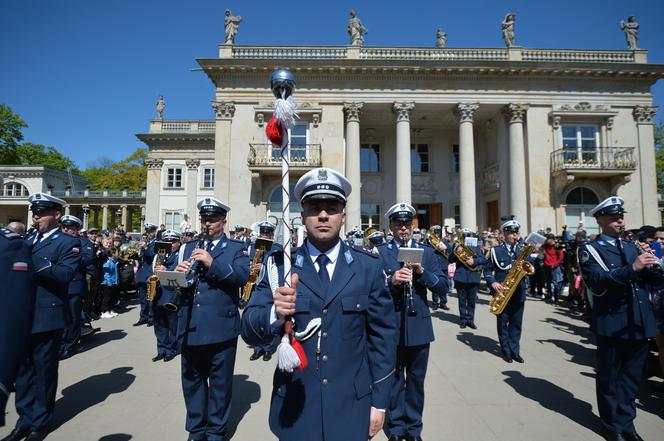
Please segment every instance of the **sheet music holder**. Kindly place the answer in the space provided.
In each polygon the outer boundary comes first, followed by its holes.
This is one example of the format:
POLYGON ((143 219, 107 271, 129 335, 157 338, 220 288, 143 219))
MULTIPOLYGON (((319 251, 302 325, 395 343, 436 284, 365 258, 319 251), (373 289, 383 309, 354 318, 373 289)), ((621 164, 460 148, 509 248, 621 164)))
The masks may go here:
POLYGON ((157 271, 156 274, 162 287, 171 289, 180 288, 187 288, 188 284, 186 278, 186 273, 182 272, 170 271, 157 271))

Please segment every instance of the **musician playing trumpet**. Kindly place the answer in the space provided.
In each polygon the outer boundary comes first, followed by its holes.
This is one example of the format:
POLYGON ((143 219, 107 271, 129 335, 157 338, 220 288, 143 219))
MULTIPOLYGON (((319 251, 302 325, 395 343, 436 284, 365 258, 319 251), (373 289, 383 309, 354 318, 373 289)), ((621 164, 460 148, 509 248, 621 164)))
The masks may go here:
POLYGON ((469 229, 464 227, 462 238, 464 242, 456 245, 458 247, 464 247, 465 253, 458 253, 456 248, 449 256, 449 263, 456 263, 456 270, 454 276, 454 282, 459 304, 459 316, 460 320, 459 324, 461 328, 469 327, 473 329, 477 329, 474 319, 478 288, 481 280, 481 272, 487 260, 477 244, 477 236, 469 229), (466 243, 467 238, 471 241, 466 243))
POLYGON ((649 339, 658 333, 656 318, 650 299, 651 290, 661 289, 664 284, 664 273, 656 256, 646 251, 640 252, 640 244, 619 239, 624 229, 624 200, 617 196, 611 196, 592 209, 589 214, 595 217, 601 232, 596 239, 579 246, 577 252, 582 277, 589 290, 588 296, 592 306, 592 328, 596 335, 597 347, 596 387, 597 405, 602 426, 602 434, 606 440, 641 440, 633 423, 636 414, 635 402, 644 365, 649 347, 649 339))
MULTIPOLYGON (((153 309, 154 321, 154 331, 157 342, 157 355, 152 358, 153 363, 163 359, 166 362, 170 361, 178 354, 177 333, 177 324, 178 318, 176 312, 167 309, 163 306, 172 299, 174 295, 174 288, 159 284, 157 291, 157 297, 154 303, 153 309)), ((162 233, 161 239, 162 241, 171 243, 171 249, 160 264, 156 264, 156 256, 155 259, 154 272, 163 271, 174 271, 178 264, 179 252, 181 245, 181 234, 173 230, 167 230, 162 233)))
POLYGON ((229 207, 214 197, 206 197, 196 204, 201 218, 201 227, 207 231, 201 248, 196 241, 186 243, 175 271, 189 273, 190 267, 195 264, 198 269, 190 274, 192 284, 183 294, 178 311, 178 340, 181 347, 182 369, 182 384, 187 412, 186 427, 190 440, 219 440, 228 438, 227 424, 231 411, 231 392, 240 320, 238 311, 239 289, 247 283, 249 271, 249 259, 246 249, 246 243, 228 239, 224 233, 229 207))
POLYGON ((427 288, 436 296, 442 296, 448 290, 448 279, 441 269, 431 246, 416 243, 412 238, 413 224, 415 209, 408 203, 398 203, 391 207, 386 214, 393 237, 391 241, 378 247, 379 254, 386 274, 395 306, 395 311, 400 328, 399 341, 397 348, 397 360, 391 400, 387 415, 389 440, 396 441, 406 438, 411 441, 420 439, 422 428, 422 413, 424 405, 424 384, 428 360, 430 344, 434 339, 431 315, 427 302, 427 288), (424 248, 422 262, 407 262, 403 267, 397 259, 400 247, 413 248, 424 248))

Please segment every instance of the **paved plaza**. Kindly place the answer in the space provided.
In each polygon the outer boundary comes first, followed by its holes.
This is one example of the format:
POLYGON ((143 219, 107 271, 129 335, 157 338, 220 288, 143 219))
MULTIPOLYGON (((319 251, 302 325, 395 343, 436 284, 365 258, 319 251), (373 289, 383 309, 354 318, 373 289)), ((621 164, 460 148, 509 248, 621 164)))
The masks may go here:
MULTIPOLYGON (((488 295, 480 294, 477 313, 478 330, 460 329, 457 323, 456 297, 450 296, 450 310, 433 312, 436 340, 432 346, 426 385, 423 439, 465 441, 598 440, 594 385, 594 345, 586 324, 564 305, 554 306, 530 298, 526 305, 521 349, 526 364, 507 364, 499 356, 494 317, 488 311, 488 295)), ((132 305, 116 318, 94 322, 103 329, 98 334, 86 341, 83 352, 61 363, 54 430, 47 440, 58 441, 185 441, 187 436, 184 428, 185 410, 180 386, 179 357, 168 363, 150 361, 156 352, 153 328, 130 326, 138 317, 136 306, 132 305)), ((240 341, 234 379, 233 412, 230 429, 235 440, 273 440, 267 424, 272 375, 276 362, 249 361, 250 349, 240 341)), ((664 393, 654 393, 644 384, 638 405, 637 428, 646 441, 661 440, 664 435, 664 393)), ((0 429, 0 437, 8 434, 17 419, 11 396, 6 427, 0 429)), ((382 433, 374 439, 384 441, 387 437, 382 433)), ((648 370, 652 370, 654 362, 650 358, 648 370)), ((649 385, 661 380, 651 377, 649 385)))

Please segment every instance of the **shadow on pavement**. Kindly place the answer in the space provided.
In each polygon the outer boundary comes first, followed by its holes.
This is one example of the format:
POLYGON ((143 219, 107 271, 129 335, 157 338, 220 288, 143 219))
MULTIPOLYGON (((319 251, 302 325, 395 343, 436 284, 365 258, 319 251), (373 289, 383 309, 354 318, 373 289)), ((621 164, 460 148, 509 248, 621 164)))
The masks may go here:
POLYGON ((474 351, 486 352, 502 357, 499 345, 497 341, 491 338, 484 336, 475 334, 471 332, 462 332, 457 335, 457 340, 466 345, 474 351))
POLYGON ((228 438, 232 438, 239 424, 243 418, 250 409, 252 404, 259 401, 261 396, 261 392, 259 384, 249 380, 249 376, 241 374, 233 376, 233 385, 231 409, 231 415, 228 424, 228 438))
MULTIPOLYGON (((79 350, 77 351, 80 353, 88 351, 111 341, 118 340, 125 338, 128 334, 123 330, 116 329, 109 331, 103 332, 99 332, 87 338, 82 342, 79 350)), ((97 322, 93 322, 96 324, 97 322)))
POLYGON ((438 309, 440 310, 432 311, 431 316, 443 321, 446 321, 453 324, 458 325, 459 321, 458 316, 450 312, 452 311, 448 312, 438 309))
MULTIPOLYGON (((63 389, 62 392, 63 397, 57 400, 55 404, 54 426, 53 431, 89 408, 105 401, 110 395, 120 393, 128 389, 135 379, 135 375, 129 373, 133 367, 120 367, 111 370, 110 372, 89 377, 63 389)), ((121 436, 129 436, 124 434, 114 434, 115 438, 102 438, 106 441, 115 440, 117 441, 131 438, 118 438, 121 436)))
POLYGON ((554 345, 563 350, 568 355, 572 358, 569 360, 573 363, 590 367, 595 367, 595 350, 592 348, 588 348, 577 343, 569 341, 557 339, 546 339, 544 340, 537 340, 540 344, 549 343, 554 345))
POLYGON ((580 426, 584 427, 597 432, 598 418, 592 411, 592 405, 575 397, 572 393, 546 380, 538 378, 524 376, 522 373, 515 371, 503 371, 502 373, 508 377, 504 381, 514 389, 518 393, 524 397, 537 402, 542 406, 554 412, 565 416, 580 426))
POLYGON ((637 408, 644 411, 660 417, 662 419, 664 419, 664 388, 662 388, 660 381, 654 381, 650 380, 643 383, 642 384, 638 395, 637 408))
POLYGON ((98 439, 100 440, 97 441, 127 441, 132 439, 132 435, 121 433, 117 434, 112 434, 106 435, 98 439))
MULTIPOLYGON (((592 332, 589 330, 587 325, 583 321, 583 326, 578 325, 552 317, 548 317, 540 321, 547 323, 551 325, 555 328, 561 331, 571 335, 575 335, 583 338, 582 343, 591 343, 592 332)), ((558 314, 565 315, 560 313, 558 314)))

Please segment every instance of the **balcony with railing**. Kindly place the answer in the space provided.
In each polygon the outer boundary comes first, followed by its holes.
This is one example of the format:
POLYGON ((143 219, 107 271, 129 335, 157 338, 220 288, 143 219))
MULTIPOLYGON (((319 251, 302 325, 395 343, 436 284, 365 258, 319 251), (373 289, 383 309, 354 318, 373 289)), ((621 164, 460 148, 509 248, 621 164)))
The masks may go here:
POLYGON ((150 122, 150 133, 164 133, 203 134, 210 134, 215 132, 215 120, 171 120, 155 119, 150 122))
POLYGON ((554 174, 564 173, 578 176, 599 177, 626 175, 633 173, 637 167, 637 161, 634 153, 635 147, 597 147, 593 148, 564 148, 551 152, 551 172, 554 174))
MULTIPOLYGON (((252 144, 250 146, 247 162, 250 170, 255 171, 276 171, 280 170, 281 164, 281 150, 271 144, 252 144)), ((301 144, 289 146, 290 154, 290 165, 291 169, 307 169, 321 166, 321 144, 301 144)))

